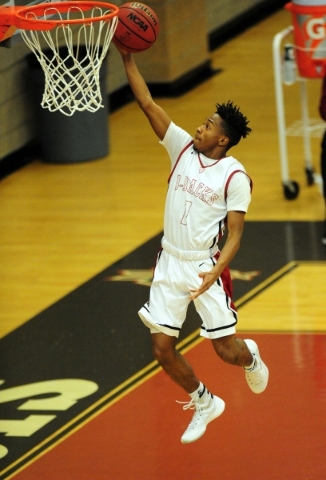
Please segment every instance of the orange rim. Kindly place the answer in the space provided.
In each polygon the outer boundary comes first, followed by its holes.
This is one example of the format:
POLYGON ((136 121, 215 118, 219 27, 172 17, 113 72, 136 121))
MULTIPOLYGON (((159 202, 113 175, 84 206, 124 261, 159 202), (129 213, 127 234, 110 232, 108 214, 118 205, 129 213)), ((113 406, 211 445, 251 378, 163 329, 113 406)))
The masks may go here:
POLYGON ((40 27, 36 29, 50 29, 56 26, 60 25, 87 24, 102 21, 109 21, 118 14, 120 8, 115 5, 103 2, 89 1, 62 1, 64 2, 43 3, 25 7, 15 7, 15 16, 19 21, 19 27, 26 29, 40 27), (72 9, 87 11, 93 8, 104 8, 111 11, 105 15, 88 18, 66 20, 58 19, 60 20, 50 19, 48 20, 44 18, 45 11, 49 11, 49 15, 52 8, 62 13, 65 13, 72 9), (34 15, 42 17, 41 19, 26 17, 29 13, 33 13, 34 15))

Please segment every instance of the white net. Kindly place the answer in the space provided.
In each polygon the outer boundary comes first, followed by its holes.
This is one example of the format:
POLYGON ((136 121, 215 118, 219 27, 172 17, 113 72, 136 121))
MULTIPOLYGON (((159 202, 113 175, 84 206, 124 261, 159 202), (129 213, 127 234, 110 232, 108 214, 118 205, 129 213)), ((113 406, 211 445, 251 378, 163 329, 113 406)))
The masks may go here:
MULTIPOLYGON (((103 106, 100 85, 100 70, 102 63, 105 58, 117 24, 117 16, 109 20, 102 20, 87 23, 87 18, 97 18, 110 13, 99 7, 93 7, 88 15, 77 6, 72 6, 63 17, 59 10, 50 6, 44 10, 44 19, 74 20, 82 19, 83 23, 71 25, 67 24, 60 24, 52 30, 22 30, 21 34, 25 42, 37 57, 45 75, 45 86, 41 104, 45 108, 52 112, 59 111, 68 116, 72 115, 77 111, 86 111, 94 112, 103 106)), ((37 18, 33 12, 29 12, 28 18, 37 18)))

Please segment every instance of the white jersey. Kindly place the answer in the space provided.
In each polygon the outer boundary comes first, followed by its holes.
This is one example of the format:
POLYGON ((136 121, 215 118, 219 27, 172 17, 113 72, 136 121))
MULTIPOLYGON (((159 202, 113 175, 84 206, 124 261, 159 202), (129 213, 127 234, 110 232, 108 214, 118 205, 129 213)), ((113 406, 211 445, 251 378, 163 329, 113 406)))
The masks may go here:
POLYGON ((219 160, 211 160, 193 149, 193 138, 186 132, 171 122, 164 138, 160 143, 167 149, 171 160, 171 170, 165 208, 164 227, 164 239, 172 246, 182 251, 204 251, 216 247, 218 240, 223 234, 228 211, 247 211, 251 198, 251 181, 241 163, 230 155, 219 160))

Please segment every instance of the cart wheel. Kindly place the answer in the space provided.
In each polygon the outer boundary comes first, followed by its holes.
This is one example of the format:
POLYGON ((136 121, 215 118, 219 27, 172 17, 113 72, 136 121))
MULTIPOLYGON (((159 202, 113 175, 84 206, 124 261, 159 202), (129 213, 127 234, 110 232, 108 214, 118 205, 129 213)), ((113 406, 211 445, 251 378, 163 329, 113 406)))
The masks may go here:
POLYGON ((314 184, 315 183, 314 178, 314 169, 312 168, 306 168, 305 170, 307 181, 307 183, 309 186, 314 184))
POLYGON ((287 200, 291 200, 295 199, 298 195, 299 191, 299 185, 297 182, 293 181, 290 181, 285 184, 283 184, 283 187, 284 195, 287 200))

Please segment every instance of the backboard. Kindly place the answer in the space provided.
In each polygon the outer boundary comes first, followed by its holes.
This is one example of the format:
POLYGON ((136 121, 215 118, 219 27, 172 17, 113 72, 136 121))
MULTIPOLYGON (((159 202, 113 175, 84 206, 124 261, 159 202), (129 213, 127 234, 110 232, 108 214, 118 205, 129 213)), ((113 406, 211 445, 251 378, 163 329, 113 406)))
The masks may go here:
MULTIPOLYGON (((4 6, 8 7, 13 6, 24 6, 33 5, 41 3, 50 3, 53 1, 61 1, 59 0, 5 0, 0 0, 0 6, 4 6)), ((13 28, 11 36, 5 40, 0 41, 0 47, 10 48, 23 41, 22 40, 19 29, 15 29, 13 28)))

